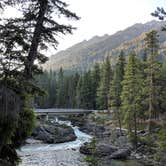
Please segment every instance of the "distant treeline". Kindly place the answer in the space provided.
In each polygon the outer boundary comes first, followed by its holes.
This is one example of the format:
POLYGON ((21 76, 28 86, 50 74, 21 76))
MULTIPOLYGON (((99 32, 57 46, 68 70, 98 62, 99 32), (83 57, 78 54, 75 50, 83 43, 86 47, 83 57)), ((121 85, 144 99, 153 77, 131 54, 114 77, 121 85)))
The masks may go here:
MULTIPOLYGON (((96 109, 100 107, 97 103, 97 90, 99 86, 100 80, 101 80, 102 70, 104 70, 105 63, 102 65, 96 64, 93 69, 83 73, 83 74, 78 73, 68 74, 61 68, 59 72, 51 71, 46 71, 41 75, 37 76, 36 80, 39 86, 43 88, 45 95, 38 97, 35 98, 35 104, 37 107, 46 108, 56 107, 59 108, 79 108, 92 109, 96 109)), ((111 66, 110 65, 109 60, 107 57, 107 65, 111 66)))

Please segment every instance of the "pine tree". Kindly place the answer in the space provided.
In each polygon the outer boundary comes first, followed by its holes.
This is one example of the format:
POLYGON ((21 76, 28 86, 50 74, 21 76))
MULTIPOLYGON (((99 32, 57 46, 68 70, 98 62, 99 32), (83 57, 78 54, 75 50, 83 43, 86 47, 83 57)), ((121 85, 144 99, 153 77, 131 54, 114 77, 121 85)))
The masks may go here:
POLYGON ((93 92, 92 83, 91 72, 89 71, 86 73, 80 78, 77 89, 77 93, 78 107, 80 108, 89 109, 93 109, 93 92))
POLYGON ((98 109, 108 109, 109 94, 110 86, 110 82, 112 78, 112 71, 110 63, 110 61, 109 57, 107 57, 102 67, 101 76, 100 82, 99 85, 97 92, 97 105, 98 109))
POLYGON ((57 87, 56 76, 56 72, 55 72, 51 70, 49 73, 49 80, 50 78, 48 91, 49 97, 49 108, 51 108, 55 107, 56 103, 56 98, 57 94, 56 96, 57 91, 57 87))
POLYGON ((73 108, 76 108, 77 106, 77 87, 79 80, 80 76, 77 72, 74 76, 73 90, 75 92, 70 92, 73 93, 73 97, 74 101, 73 104, 73 108))
MULTIPOLYGON (((120 70, 122 74, 124 74, 125 64, 126 66, 125 60, 125 56, 123 51, 121 51, 119 57, 119 58, 117 63, 119 67, 119 71, 120 70)), ((121 78, 123 78, 123 75, 121 75, 121 78)))
POLYGON ((66 93, 65 88, 65 80, 64 73, 62 68, 61 67, 58 74, 58 78, 57 83, 58 83, 57 90, 57 98, 56 96, 57 100, 56 106, 59 108, 64 108, 65 104, 65 91, 66 93))
MULTIPOLYGON (((162 7, 157 7, 157 9, 152 13, 151 14, 152 16, 160 18, 158 19, 160 20, 164 20, 166 16, 166 12, 164 8, 162 7)), ((166 31, 165 27, 164 28, 166 31)))
POLYGON ((100 78, 100 68, 99 64, 95 64, 95 66, 93 68, 91 76, 92 78, 92 85, 93 93, 92 91, 93 98, 92 96, 93 104, 93 109, 97 109, 97 105, 96 101, 97 97, 97 90, 99 86, 100 78))
POLYGON ((82 74, 79 78, 79 79, 76 89, 76 106, 77 108, 81 108, 82 104, 81 106, 82 102, 83 98, 82 98, 83 84, 83 78, 82 74))
POLYGON ((140 92, 142 92, 138 95, 140 95, 140 102, 139 106, 140 108, 138 114, 138 122, 140 121, 141 123, 147 119, 148 115, 148 89, 146 88, 147 82, 147 57, 146 53, 144 54, 142 59, 138 61, 139 78, 140 88, 140 92))
POLYGON ((160 98, 160 108, 164 114, 165 112, 166 114, 166 85, 165 87, 166 83, 166 59, 165 59, 162 65, 160 79, 161 86, 160 93, 161 97, 160 98))
POLYGON ((131 53, 126 67, 125 70, 124 80, 122 82, 123 87, 122 88, 122 93, 121 97, 122 105, 121 110, 122 108, 123 114, 122 112, 124 123, 128 129, 129 135, 134 144, 137 146, 137 116, 139 111, 140 97, 140 92, 141 94, 140 88, 141 84, 140 86, 139 71, 138 60, 136 57, 135 53, 131 53))
POLYGON ((121 103, 121 98, 120 98, 122 90, 122 83, 124 75, 124 71, 125 63, 124 54, 122 51, 119 56, 119 58, 114 70, 113 79, 111 82, 110 91, 109 107, 114 111, 114 117, 117 121, 118 119, 119 128, 120 126, 120 132, 121 130, 121 126, 122 126, 120 109, 121 103))
POLYGON ((64 89, 65 103, 64 108, 74 108, 76 105, 76 90, 77 84, 79 77, 79 75, 77 74, 71 74, 73 75, 69 75, 65 76, 64 81, 64 87, 65 91, 64 89))
POLYGON ((146 44, 147 52, 148 56, 147 65, 147 90, 148 94, 149 112, 149 122, 148 127, 149 133, 151 130, 151 123, 152 119, 160 118, 159 117, 159 88, 160 90, 159 83, 159 79, 160 67, 158 55, 158 51, 159 47, 158 42, 158 38, 157 31, 154 31, 154 30, 146 34, 145 42, 146 44))

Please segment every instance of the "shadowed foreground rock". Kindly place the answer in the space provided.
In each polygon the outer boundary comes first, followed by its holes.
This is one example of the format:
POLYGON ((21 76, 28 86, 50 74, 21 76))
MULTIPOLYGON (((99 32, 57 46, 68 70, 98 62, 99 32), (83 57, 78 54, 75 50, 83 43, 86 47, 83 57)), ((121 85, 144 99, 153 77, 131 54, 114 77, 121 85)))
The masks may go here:
POLYGON ((84 145, 80 147, 80 153, 87 155, 95 155, 97 157, 108 157, 108 159, 125 159, 129 157, 131 152, 130 149, 119 149, 116 147, 112 145, 106 144, 100 144, 96 145, 96 146, 95 150, 91 145, 86 143, 85 145, 84 143, 84 145))
POLYGON ((0 166, 12 166, 9 162, 5 161, 0 159, 0 166))
POLYGON ((131 153, 130 149, 120 149, 118 150, 113 153, 112 154, 109 158, 112 159, 127 159, 128 155, 129 157, 131 153))

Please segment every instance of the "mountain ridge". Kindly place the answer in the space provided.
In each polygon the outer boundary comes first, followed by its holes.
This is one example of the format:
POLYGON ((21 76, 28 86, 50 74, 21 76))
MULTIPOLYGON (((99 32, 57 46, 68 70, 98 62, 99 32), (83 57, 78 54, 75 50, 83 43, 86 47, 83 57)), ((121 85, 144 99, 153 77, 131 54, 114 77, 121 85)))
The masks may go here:
MULTIPOLYGON (((104 36, 95 36, 88 40, 85 40, 81 42, 76 44, 65 50, 59 52, 54 55, 51 56, 49 61, 44 65, 44 69, 48 69, 57 70, 61 67, 62 67, 66 70, 73 70, 82 71, 90 69, 95 63, 100 63, 104 60, 106 56, 110 56, 112 58, 111 60, 112 64, 114 64, 117 58, 118 53, 124 46, 128 53, 130 51, 127 51, 132 49, 130 48, 136 49, 138 50, 135 45, 138 45, 140 40, 142 42, 143 37, 142 36, 147 32, 148 32, 153 29, 158 30, 160 30, 161 27, 166 24, 166 21, 157 21, 153 20, 144 24, 140 23, 137 23, 123 30, 121 30, 112 35, 105 34, 104 36), (138 42, 138 43, 134 42, 130 42, 133 40, 138 42)), ((163 40, 162 42, 166 41, 166 35, 164 35, 163 40)))

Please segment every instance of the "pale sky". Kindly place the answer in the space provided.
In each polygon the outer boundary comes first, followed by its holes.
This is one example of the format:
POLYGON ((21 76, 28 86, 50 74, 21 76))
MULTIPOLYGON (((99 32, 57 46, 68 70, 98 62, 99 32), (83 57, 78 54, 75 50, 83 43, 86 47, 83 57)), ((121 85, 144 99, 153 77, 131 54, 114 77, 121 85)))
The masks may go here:
MULTIPOLYGON (((56 51, 51 49, 48 52, 48 54, 54 54, 58 51, 65 49, 75 44, 84 40, 87 40, 91 38, 96 35, 101 36, 105 34, 109 34, 110 35, 120 30, 122 30, 136 23, 144 23, 151 20, 156 19, 149 14, 154 11, 157 6, 166 8, 166 0, 63 0, 69 4, 70 4, 69 9, 74 12, 76 12, 79 17, 82 19, 78 21, 68 21, 74 26, 78 28, 73 33, 73 35, 61 36, 58 40, 60 43, 56 51)), ((15 12, 10 10, 5 14, 14 16, 15 12)))

